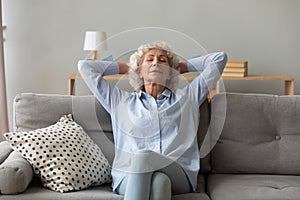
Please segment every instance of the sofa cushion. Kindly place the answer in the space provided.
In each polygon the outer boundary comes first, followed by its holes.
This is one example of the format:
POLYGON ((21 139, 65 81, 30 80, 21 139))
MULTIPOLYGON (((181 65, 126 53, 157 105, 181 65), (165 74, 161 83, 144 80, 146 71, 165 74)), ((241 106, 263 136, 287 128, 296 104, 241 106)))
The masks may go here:
POLYGON ((211 154, 211 159, 212 171, 215 173, 257 173, 280 174, 300 174, 300 96, 280 96, 274 95, 221 93, 214 96, 211 102, 212 115, 210 124, 212 131, 217 132, 221 130, 221 134, 216 145, 215 145, 211 154), (226 115, 220 114, 225 111, 226 115))
POLYGON ((212 200, 253 200, 257 199, 262 200, 299 200, 300 194, 300 176, 280 175, 243 175, 221 174, 215 174, 209 176, 207 186, 208 193, 212 200))
POLYGON ((14 150, 19 151, 32 165, 36 175, 40 175, 44 186, 56 191, 63 192, 85 189, 90 186, 100 185, 111 180, 110 170, 111 168, 108 162, 100 149, 77 123, 73 120, 71 115, 64 115, 57 123, 48 127, 26 132, 14 132, 3 134, 11 144, 14 150))

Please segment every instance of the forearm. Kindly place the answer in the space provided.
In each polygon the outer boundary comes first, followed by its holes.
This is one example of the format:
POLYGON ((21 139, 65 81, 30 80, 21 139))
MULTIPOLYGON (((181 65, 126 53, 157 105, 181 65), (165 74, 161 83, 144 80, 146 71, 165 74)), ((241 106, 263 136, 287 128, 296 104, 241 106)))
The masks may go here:
POLYGON ((218 53, 213 53, 201 56, 191 59, 188 60, 188 70, 198 71, 201 72, 190 84, 188 88, 190 90, 189 94, 193 94, 191 98, 195 98, 195 102, 196 101, 200 104, 206 99, 209 92, 213 90, 215 87, 220 78, 224 68, 227 60, 227 55, 223 52, 216 52, 218 53))
POLYGON ((121 62, 117 62, 117 63, 119 67, 119 74, 126 74, 129 70, 129 66, 125 63, 121 62))
POLYGON ((191 72, 194 71, 200 71, 209 70, 213 67, 216 67, 219 71, 219 73, 222 73, 223 70, 227 61, 227 57, 226 53, 222 52, 214 52, 216 53, 212 53, 204 55, 199 56, 188 60, 187 69, 187 70, 191 72))
POLYGON ((188 62, 187 61, 183 61, 178 64, 178 69, 180 73, 184 73, 188 72, 188 62))
POLYGON ((83 77, 87 77, 92 75, 95 76, 95 75, 100 76, 104 76, 108 75, 117 74, 119 73, 119 67, 117 63, 115 62, 109 61, 91 60, 80 60, 78 63, 78 69, 81 74, 83 77))
POLYGON ((195 56, 186 61, 179 62, 178 67, 178 69, 180 73, 193 72, 202 71, 206 69, 208 67, 212 65, 217 65, 217 68, 218 66, 220 72, 223 70, 222 67, 227 60, 226 54, 223 52, 216 52, 214 53, 213 53, 202 55, 195 56))
POLYGON ((82 60, 78 62, 78 69, 82 77, 87 85, 91 91, 110 114, 111 110, 111 106, 114 103, 112 103, 115 99, 115 93, 118 93, 118 88, 111 85, 110 82, 104 79, 103 76, 117 74, 119 73, 119 67, 118 63, 109 61, 91 60, 82 60))

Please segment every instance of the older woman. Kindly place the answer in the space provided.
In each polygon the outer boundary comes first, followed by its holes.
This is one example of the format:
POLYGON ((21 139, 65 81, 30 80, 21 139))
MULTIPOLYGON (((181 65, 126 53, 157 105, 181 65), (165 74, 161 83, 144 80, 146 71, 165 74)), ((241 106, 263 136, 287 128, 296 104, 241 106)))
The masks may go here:
POLYGON ((112 168, 113 189, 117 194, 125 195, 124 200, 171 199, 172 194, 180 194, 195 191, 200 158, 197 143, 196 135, 199 122, 199 107, 206 98, 210 90, 214 88, 223 70, 227 60, 226 54, 222 52, 208 54, 196 57, 185 62, 179 62, 177 57, 165 42, 155 42, 143 45, 131 56, 129 64, 97 60, 87 60, 79 61, 78 65, 80 73, 90 89, 99 101, 110 114, 112 119, 115 147, 115 156, 112 168), (104 80, 102 76, 129 72, 130 82, 136 92, 128 92, 112 86, 108 81, 104 80), (200 75, 184 88, 176 89, 179 72, 201 71, 200 75))

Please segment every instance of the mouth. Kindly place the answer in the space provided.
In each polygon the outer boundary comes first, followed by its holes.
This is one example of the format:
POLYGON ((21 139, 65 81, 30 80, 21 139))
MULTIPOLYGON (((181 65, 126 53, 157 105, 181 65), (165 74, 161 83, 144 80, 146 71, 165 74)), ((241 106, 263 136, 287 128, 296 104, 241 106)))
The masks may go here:
POLYGON ((162 72, 158 70, 153 70, 148 73, 158 73, 162 74, 162 72))

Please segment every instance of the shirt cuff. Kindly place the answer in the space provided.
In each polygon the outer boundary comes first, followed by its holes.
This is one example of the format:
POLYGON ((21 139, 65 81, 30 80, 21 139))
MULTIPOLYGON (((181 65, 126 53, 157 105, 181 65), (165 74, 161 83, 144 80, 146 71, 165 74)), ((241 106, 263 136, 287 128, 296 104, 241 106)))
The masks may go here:
POLYGON ((195 67, 188 61, 187 67, 188 71, 189 72, 193 72, 197 71, 195 67))
POLYGON ((104 76, 109 75, 119 74, 119 64, 118 66, 117 62, 111 62, 106 68, 103 74, 104 76))

